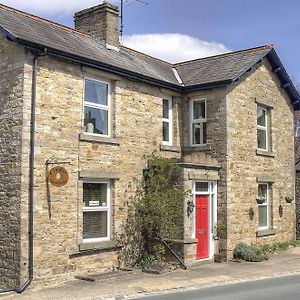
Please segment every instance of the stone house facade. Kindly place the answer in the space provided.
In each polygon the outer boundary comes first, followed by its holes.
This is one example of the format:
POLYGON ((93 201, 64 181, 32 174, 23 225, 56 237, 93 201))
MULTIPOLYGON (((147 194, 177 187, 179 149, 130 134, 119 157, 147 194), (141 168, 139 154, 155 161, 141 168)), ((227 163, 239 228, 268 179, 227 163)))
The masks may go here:
POLYGON ((22 290, 34 279, 46 282, 54 282, 79 274, 107 272, 125 265, 128 261, 120 239, 123 232, 128 206, 136 191, 136 182, 141 179, 147 164, 146 156, 155 153, 164 157, 175 158, 182 168, 182 185, 192 193, 183 202, 184 236, 177 242, 184 262, 189 265, 212 259, 220 247, 215 247, 216 224, 223 224, 225 229, 219 241, 223 255, 230 259, 235 245, 240 242, 259 244, 295 239, 295 191, 293 113, 299 106, 300 98, 272 46, 264 46, 176 64, 171 64, 119 45, 117 22, 118 8, 107 2, 75 14, 76 30, 0 5, 0 251, 0 288, 22 290))

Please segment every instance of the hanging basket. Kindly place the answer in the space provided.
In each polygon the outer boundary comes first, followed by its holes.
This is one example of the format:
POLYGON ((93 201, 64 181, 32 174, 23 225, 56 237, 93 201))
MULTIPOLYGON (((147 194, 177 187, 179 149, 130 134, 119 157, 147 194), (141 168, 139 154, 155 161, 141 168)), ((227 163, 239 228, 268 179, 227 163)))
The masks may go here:
POLYGON ((265 203, 265 200, 261 198, 256 198, 257 204, 261 204, 265 203))

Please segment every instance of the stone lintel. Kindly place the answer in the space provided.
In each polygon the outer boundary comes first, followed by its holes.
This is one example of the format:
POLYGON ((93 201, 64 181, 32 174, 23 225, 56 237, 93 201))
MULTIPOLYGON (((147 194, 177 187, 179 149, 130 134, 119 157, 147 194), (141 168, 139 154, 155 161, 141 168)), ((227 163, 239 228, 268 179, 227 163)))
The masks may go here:
POLYGON ((189 180, 207 180, 216 181, 220 180, 220 178, 219 174, 215 172, 216 173, 209 173, 205 174, 196 172, 188 172, 188 176, 189 180))
POLYGON ((108 172, 97 170, 98 171, 92 170, 81 170, 79 173, 79 178, 84 179, 93 179, 97 180, 102 179, 112 179, 117 180, 120 178, 120 174, 116 173, 108 172))
POLYGON ((215 165, 201 164, 186 162, 179 162, 178 165, 185 168, 190 169, 196 169, 213 170, 218 170, 222 167, 219 165, 215 165))
POLYGON ((268 109, 272 109, 274 108, 274 104, 270 102, 263 99, 258 99, 260 100, 255 99, 256 104, 267 107, 268 109))
POLYGON ((275 182, 275 178, 271 176, 267 175, 259 175, 259 177, 258 175, 256 179, 258 183, 259 182, 268 182, 273 183, 275 182))

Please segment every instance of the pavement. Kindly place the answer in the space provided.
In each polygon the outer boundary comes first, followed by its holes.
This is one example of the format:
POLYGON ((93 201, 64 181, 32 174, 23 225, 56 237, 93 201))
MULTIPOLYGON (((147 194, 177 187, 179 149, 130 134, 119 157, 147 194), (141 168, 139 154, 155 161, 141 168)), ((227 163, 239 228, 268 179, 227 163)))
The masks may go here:
POLYGON ((112 299, 116 300, 140 298, 149 295, 153 295, 183 291, 237 283, 300 274, 300 247, 290 248, 286 251, 270 255, 269 260, 257 263, 245 262, 240 262, 214 263, 201 265, 187 269, 188 270, 178 269, 161 275, 143 273, 139 270, 125 271, 120 271, 113 273, 100 275, 94 277, 94 282, 76 279, 58 284, 58 285, 46 287, 37 286, 33 283, 23 294, 9 293, 0 295, 0 300, 80 300, 89 300, 112 299))

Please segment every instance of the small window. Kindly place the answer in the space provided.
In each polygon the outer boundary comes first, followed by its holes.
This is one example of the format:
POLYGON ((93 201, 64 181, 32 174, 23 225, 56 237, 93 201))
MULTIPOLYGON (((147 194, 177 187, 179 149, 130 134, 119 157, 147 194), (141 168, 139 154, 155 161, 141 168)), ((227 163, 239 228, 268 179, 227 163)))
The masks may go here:
POLYGON ((195 191, 198 192, 208 192, 208 182, 195 182, 195 191))
POLYGON ((269 187, 268 183, 262 183, 258 184, 258 227, 261 228, 268 228, 269 226, 269 187))
POLYGON ((84 107, 84 132, 91 134, 98 134, 100 135, 109 136, 110 108, 109 98, 110 94, 110 87, 109 83, 95 80, 86 79, 85 82, 84 107))
POLYGON ((110 187, 108 182, 91 183, 85 182, 83 185, 83 238, 84 242, 89 242, 101 240, 105 240, 109 239, 110 223, 109 225, 110 215, 110 208, 109 193, 110 187))
POLYGON ((163 99, 163 117, 162 121, 163 131, 163 144, 168 145, 172 145, 172 100, 170 99, 163 99))
POLYGON ((205 98, 200 100, 192 100, 191 103, 191 129, 190 127, 191 135, 191 144, 192 146, 199 145, 206 145, 206 139, 207 141, 206 132, 206 102, 205 98))
POLYGON ((263 150, 267 151, 268 149, 268 135, 267 116, 267 109, 263 107, 259 106, 257 106, 257 147, 259 150, 263 150))

